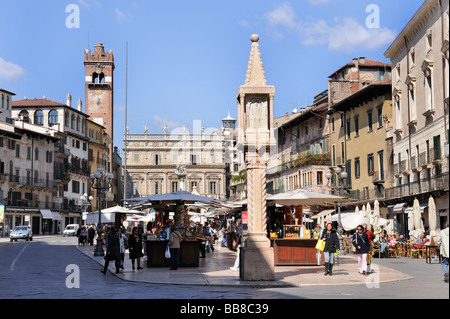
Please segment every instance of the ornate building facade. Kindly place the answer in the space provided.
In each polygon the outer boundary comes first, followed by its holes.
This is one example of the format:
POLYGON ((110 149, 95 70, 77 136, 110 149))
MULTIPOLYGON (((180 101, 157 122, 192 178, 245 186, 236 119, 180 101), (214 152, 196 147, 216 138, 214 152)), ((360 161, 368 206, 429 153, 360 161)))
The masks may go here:
POLYGON ((236 143, 235 120, 229 116, 223 120, 223 128, 208 135, 202 127, 201 132, 189 133, 186 128, 178 128, 169 133, 166 127, 163 134, 148 134, 146 127, 143 134, 131 134, 127 132, 125 137, 127 170, 127 197, 131 198, 175 192, 181 190, 182 185, 175 171, 178 165, 185 165, 187 174, 184 184, 184 190, 191 192, 196 191, 201 195, 221 199, 227 199, 228 186, 231 178, 231 173, 238 169, 236 151, 237 153, 236 143))

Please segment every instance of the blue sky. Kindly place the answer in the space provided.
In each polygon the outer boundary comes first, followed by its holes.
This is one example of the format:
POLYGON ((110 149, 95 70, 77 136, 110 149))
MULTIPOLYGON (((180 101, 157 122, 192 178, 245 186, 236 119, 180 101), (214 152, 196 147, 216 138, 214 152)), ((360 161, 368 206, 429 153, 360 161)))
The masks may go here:
POLYGON ((128 118, 131 133, 143 133, 145 124, 151 133, 162 133, 162 126, 167 125, 171 128, 185 126, 191 131, 195 120, 201 120, 205 128, 220 128, 222 118, 226 117, 229 109, 232 116, 237 118, 236 91, 244 82, 251 44, 250 37, 254 32, 260 35, 260 47, 268 84, 276 86, 275 117, 311 104, 315 95, 327 89, 328 76, 355 57, 365 57, 369 59, 389 62, 383 55, 387 48, 422 4, 422 0, 294 0, 287 1, 243 0, 218 1, 214 0, 169 1, 66 0, 0 0, 0 87, 18 94, 14 99, 46 97, 54 101, 65 102, 65 97, 69 91, 75 100, 84 99, 84 50, 100 42, 115 54, 115 145, 122 147, 124 128, 126 40, 129 45, 128 118), (77 5, 80 13, 80 28, 67 28, 66 20, 70 13, 66 13, 66 7, 72 4, 77 5), (379 26, 370 25, 374 16, 373 6, 379 11, 379 26))

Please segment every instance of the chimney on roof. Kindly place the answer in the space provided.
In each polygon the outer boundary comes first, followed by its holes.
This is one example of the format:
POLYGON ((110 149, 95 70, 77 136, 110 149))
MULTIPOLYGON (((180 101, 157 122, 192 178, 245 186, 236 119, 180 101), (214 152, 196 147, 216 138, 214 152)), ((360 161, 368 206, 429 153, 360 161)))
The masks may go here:
POLYGON ((72 96, 70 94, 70 92, 69 92, 66 98, 66 105, 70 107, 71 107, 72 103, 72 96))

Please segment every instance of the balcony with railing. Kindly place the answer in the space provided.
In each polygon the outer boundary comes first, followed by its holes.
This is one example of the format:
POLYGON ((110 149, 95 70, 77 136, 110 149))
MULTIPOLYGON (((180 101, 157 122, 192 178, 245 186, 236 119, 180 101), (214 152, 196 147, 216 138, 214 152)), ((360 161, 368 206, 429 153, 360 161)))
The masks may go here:
POLYGON ((71 154, 70 149, 66 148, 62 146, 55 146, 54 150, 55 154, 55 156, 61 157, 62 158, 66 158, 70 156, 71 154))
POLYGON ((449 176, 448 172, 440 175, 433 176, 430 178, 423 179, 406 184, 393 187, 385 190, 386 198, 389 199, 407 196, 411 196, 434 191, 443 190, 448 190, 449 186, 449 176))

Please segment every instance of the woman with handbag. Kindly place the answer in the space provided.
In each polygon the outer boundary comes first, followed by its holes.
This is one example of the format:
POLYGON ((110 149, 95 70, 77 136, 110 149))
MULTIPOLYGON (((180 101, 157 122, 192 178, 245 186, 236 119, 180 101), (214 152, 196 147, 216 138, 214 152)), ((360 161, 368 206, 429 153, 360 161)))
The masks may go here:
POLYGON ((135 262, 137 259, 137 270, 144 269, 140 267, 140 258, 144 256, 142 252, 143 248, 142 239, 140 235, 139 234, 139 229, 136 227, 134 227, 132 233, 129 237, 128 241, 129 247, 129 253, 132 264, 132 269, 135 270, 135 262))
POLYGON ((364 231, 362 225, 357 226, 357 232, 353 235, 352 240, 353 246, 355 247, 357 256, 358 258, 358 263, 359 273, 365 275, 367 272, 367 254, 369 253, 370 247, 369 243, 369 239, 367 235, 364 231))
POLYGON ((331 223, 328 223, 325 231, 323 231, 321 238, 325 243, 324 249, 323 251, 325 259, 325 276, 328 275, 332 276, 332 272, 334 261, 334 255, 339 249, 339 240, 336 231, 333 227, 331 223))

